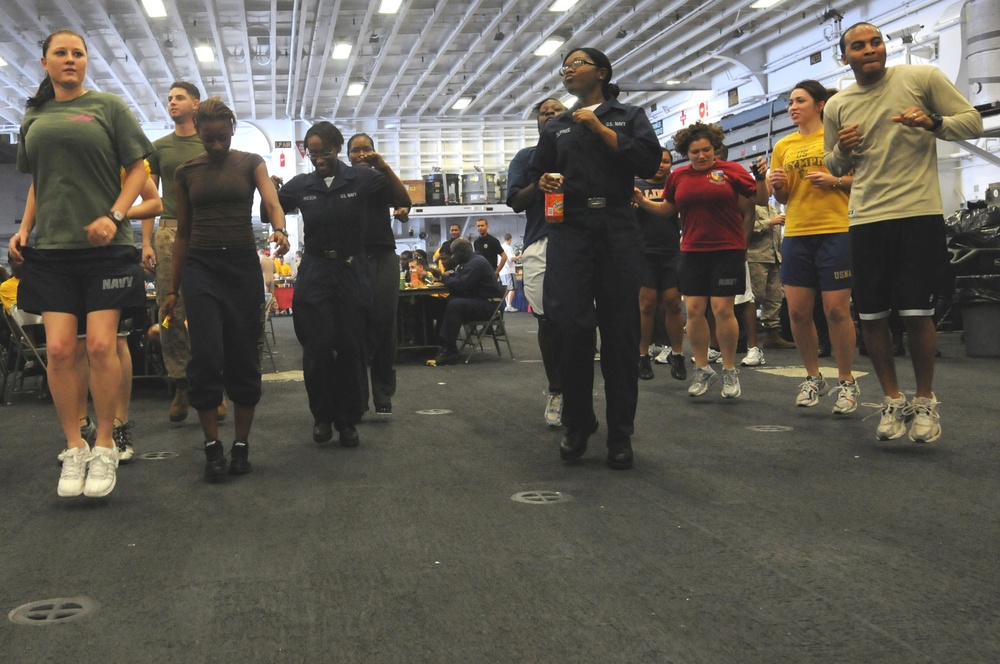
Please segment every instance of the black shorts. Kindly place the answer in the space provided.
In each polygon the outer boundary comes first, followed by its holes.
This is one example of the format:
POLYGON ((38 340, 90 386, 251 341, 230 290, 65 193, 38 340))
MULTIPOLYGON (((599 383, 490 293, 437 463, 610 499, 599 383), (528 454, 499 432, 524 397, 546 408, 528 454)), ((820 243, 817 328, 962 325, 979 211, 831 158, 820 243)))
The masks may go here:
POLYGON ((20 308, 31 313, 58 312, 71 314, 82 320, 92 311, 119 310, 124 318, 141 313, 145 303, 144 275, 141 267, 139 250, 130 244, 68 250, 40 250, 29 246, 22 249, 25 260, 18 296, 20 308))
POLYGON ((679 254, 674 253, 670 254, 644 254, 641 287, 655 289, 658 293, 677 288, 679 284, 678 271, 679 254))
POLYGON ((682 251, 679 264, 679 282, 680 292, 686 296, 722 297, 741 295, 747 290, 746 275, 746 252, 742 250, 722 250, 720 251, 696 252, 682 251))
POLYGON ((873 320, 889 317, 890 311, 895 310, 902 316, 932 316, 941 278, 950 258, 947 249, 943 215, 926 215, 858 225, 850 227, 855 285, 853 298, 861 320, 873 320))

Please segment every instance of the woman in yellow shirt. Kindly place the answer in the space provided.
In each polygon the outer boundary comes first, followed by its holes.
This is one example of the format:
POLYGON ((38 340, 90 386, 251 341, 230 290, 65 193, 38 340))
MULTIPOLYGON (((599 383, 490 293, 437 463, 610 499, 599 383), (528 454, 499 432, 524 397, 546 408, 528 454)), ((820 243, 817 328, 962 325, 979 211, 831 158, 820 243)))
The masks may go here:
POLYGON ((833 409, 834 414, 847 414, 857 409, 860 390, 851 372, 856 338, 850 312, 850 300, 852 284, 851 251, 848 229, 848 205, 852 176, 834 177, 824 165, 822 110, 831 93, 818 81, 806 80, 797 84, 789 95, 789 114, 798 131, 781 139, 774 147, 768 185, 777 201, 786 205, 785 234, 782 246, 781 278, 788 304, 792 333, 807 373, 806 379, 799 387, 795 405, 802 407, 815 406, 828 387, 818 367, 818 338, 813 316, 816 289, 820 289, 838 373, 837 399, 833 409))

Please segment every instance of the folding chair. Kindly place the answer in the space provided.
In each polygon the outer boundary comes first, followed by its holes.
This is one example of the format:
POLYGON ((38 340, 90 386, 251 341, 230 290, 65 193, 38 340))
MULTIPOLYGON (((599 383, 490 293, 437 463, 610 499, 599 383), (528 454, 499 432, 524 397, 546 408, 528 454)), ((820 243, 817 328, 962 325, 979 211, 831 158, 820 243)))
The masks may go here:
POLYGON ((484 337, 492 338, 498 356, 502 357, 500 341, 505 341, 512 361, 515 359, 506 329, 503 314, 508 290, 504 295, 492 300, 496 302, 496 306, 491 317, 487 320, 473 321, 467 321, 463 323, 463 330, 464 336, 462 344, 458 351, 459 357, 467 346, 473 347, 464 361, 467 365, 478 346, 480 352, 485 352, 482 343, 484 337))
POLYGON ((262 364, 263 352, 266 350, 271 363, 273 372, 278 372, 273 358, 272 343, 276 346, 276 340, 274 335, 273 322, 271 319, 271 308, 275 298, 274 293, 267 294, 266 300, 263 306, 262 319, 261 336, 258 343, 259 353, 259 357, 262 364), (268 340, 268 325, 270 325, 270 329, 271 341, 268 340))
POLYGON ((47 371, 47 359, 46 348, 44 344, 36 344, 34 340, 34 332, 38 329, 42 329, 42 320, 41 316, 26 313, 20 310, 15 303, 11 307, 10 316, 4 315, 12 332, 16 345, 14 357, 9 374, 5 372, 3 390, 0 395, 6 398, 6 390, 9 375, 13 377, 11 394, 9 399, 4 398, 6 403, 10 403, 14 393, 22 389, 25 377, 25 364, 33 358, 40 370, 38 374, 40 380, 39 397, 46 396, 45 379, 47 371))

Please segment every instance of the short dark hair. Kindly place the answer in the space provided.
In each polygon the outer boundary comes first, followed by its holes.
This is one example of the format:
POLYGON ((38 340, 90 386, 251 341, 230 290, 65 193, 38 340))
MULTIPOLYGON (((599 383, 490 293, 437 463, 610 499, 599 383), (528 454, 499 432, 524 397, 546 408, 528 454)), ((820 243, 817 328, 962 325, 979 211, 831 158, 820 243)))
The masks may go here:
POLYGON ((532 110, 532 114, 537 115, 540 111, 542 106, 548 101, 554 101, 558 103, 565 108, 565 107, 561 100, 554 97, 547 97, 533 105, 532 110))
POLYGON ((881 34, 880 29, 872 23, 865 21, 858 22, 850 26, 841 33, 840 42, 840 50, 842 55, 846 54, 847 40, 847 34, 852 30, 858 27, 867 26, 872 28, 881 34))
POLYGON ((184 81, 173 81, 168 89, 181 88, 186 92, 194 99, 200 101, 201 98, 199 89, 194 84, 184 81))
POLYGON ((468 262, 472 258, 473 252, 473 247, 471 242, 466 238, 461 237, 455 239, 451 244, 451 252, 453 257, 461 264, 468 262))
POLYGON ((307 131, 304 138, 306 142, 313 136, 317 136, 323 141, 324 145, 333 145, 338 151, 343 148, 344 142, 344 137, 338 128, 328 121, 320 121, 311 126, 307 131))
POLYGON ((215 120, 227 120, 235 130, 237 122, 234 112, 222 101, 220 97, 216 96, 210 98, 199 104, 198 109, 195 111, 193 119, 196 128, 204 122, 215 120))
POLYGON ((716 151, 723 150, 724 132, 719 125, 697 122, 680 130, 674 136, 675 148, 681 155, 687 155, 691 143, 703 139, 708 139, 716 151))
POLYGON ((367 138, 371 144, 374 151, 375 147, 375 143, 373 138, 367 133, 361 132, 353 135, 348 139, 346 144, 349 151, 351 149, 351 145, 355 139, 363 138, 367 138))

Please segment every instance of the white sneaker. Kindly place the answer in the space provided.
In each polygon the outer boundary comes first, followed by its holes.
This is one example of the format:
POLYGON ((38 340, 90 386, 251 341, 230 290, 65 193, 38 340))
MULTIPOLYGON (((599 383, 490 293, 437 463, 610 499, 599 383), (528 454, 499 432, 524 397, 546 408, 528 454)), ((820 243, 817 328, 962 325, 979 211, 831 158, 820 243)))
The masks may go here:
POLYGON ((941 428, 937 408, 938 402, 932 394, 932 398, 916 397, 909 403, 909 410, 914 417, 909 432, 910 440, 917 443, 930 443, 936 441, 941 435, 941 428))
POLYGON ((827 393, 827 385, 825 379, 821 376, 816 377, 808 376, 806 380, 799 385, 799 392, 796 398, 796 405, 800 407, 811 407, 817 405, 820 397, 827 393))
POLYGON ((90 463, 83 492, 86 497, 102 497, 108 495, 116 485, 116 471, 119 461, 119 455, 117 447, 107 448, 95 446, 92 451, 90 463))
POLYGON ((735 368, 731 369, 723 369, 723 388, 721 393, 724 398, 731 399, 738 398, 741 394, 741 390, 740 383, 738 378, 739 370, 735 368))
POLYGON ((563 402, 563 398, 561 393, 548 393, 548 400, 544 415, 545 422, 548 426, 555 427, 561 426, 561 417, 563 402))
POLYGON ((747 356, 740 362, 741 366, 761 366, 765 364, 765 359, 764 354, 759 347, 755 346, 748 349, 747 356))
POLYGON ((708 363, 722 363, 722 356, 721 352, 712 348, 709 348, 708 353, 708 363))
MULTIPOLYGON (((671 346, 666 346, 661 349, 659 353, 655 356, 654 361, 659 364, 669 364, 669 357, 672 352, 671 346)), ((652 354, 652 351, 649 352, 652 354)))
POLYGON ((904 396, 894 399, 885 395, 881 412, 881 417, 876 434, 878 440, 893 440, 901 437, 906 433, 905 418, 908 405, 904 396))
POLYGON ((73 497, 81 495, 84 491, 85 480, 87 473, 87 465, 90 458, 90 450, 89 447, 70 448, 63 451, 58 457, 62 464, 62 468, 56 493, 61 497, 73 497))
POLYGON ((706 368, 695 368, 692 382, 688 389, 689 395, 693 397, 702 396, 708 391, 709 387, 718 380, 718 376, 716 372, 707 366, 706 368))
POLYGON ((832 410, 833 414, 848 414, 857 410, 858 404, 858 399, 861 395, 861 391, 856 381, 840 381, 837 388, 833 389, 837 394, 836 402, 832 410))

